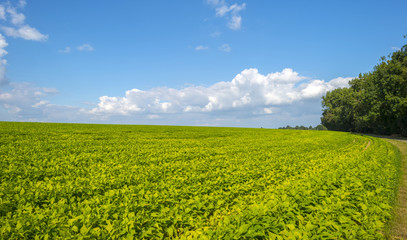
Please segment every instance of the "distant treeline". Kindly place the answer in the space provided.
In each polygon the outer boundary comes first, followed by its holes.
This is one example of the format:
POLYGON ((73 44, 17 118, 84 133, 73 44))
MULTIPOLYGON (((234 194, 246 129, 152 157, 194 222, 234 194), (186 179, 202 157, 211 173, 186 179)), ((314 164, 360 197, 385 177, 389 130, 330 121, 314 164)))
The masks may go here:
POLYGON ((382 57, 381 62, 375 66, 373 71, 359 76, 349 82, 350 88, 336 89, 327 93, 322 99, 323 115, 320 122, 330 130, 346 131, 366 133, 387 134, 401 134, 407 137, 407 45, 404 45, 400 50, 396 51, 389 55, 389 59, 382 57))
POLYGON ((300 125, 302 126, 298 126, 292 127, 288 125, 285 127, 280 127, 277 129, 287 129, 304 130, 327 130, 327 128, 320 124, 320 125, 315 126, 317 127, 313 127, 311 126, 307 127, 300 125))

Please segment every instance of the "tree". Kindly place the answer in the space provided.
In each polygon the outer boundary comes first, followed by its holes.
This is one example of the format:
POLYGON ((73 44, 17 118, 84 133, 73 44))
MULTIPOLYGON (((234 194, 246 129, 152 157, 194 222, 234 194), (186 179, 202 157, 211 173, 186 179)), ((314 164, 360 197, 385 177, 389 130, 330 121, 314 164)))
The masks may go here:
POLYGON ((344 131, 352 131, 354 128, 354 112, 355 98, 353 89, 349 88, 343 88, 337 89, 327 93, 323 98, 322 104, 325 109, 323 111, 323 116, 321 119, 321 123, 329 129, 331 130, 344 131))
POLYGON ((372 72, 361 74, 356 78, 349 82, 350 88, 336 89, 327 93, 322 99, 323 113, 321 120, 322 124, 331 130, 348 131, 364 132, 384 134, 402 134, 407 136, 407 45, 404 45, 401 49, 392 53, 389 57, 391 59, 382 58, 381 62, 375 66, 372 72))

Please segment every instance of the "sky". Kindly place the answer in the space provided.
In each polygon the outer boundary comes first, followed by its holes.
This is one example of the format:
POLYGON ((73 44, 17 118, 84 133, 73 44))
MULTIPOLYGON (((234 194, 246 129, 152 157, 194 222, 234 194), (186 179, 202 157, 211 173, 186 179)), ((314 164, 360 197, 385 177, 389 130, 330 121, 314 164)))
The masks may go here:
POLYGON ((403 36, 407 34, 407 0, 380 1, 376 0, 309 1, 295 0, 280 1, 270 0, 124 0, 120 1, 48 0, 12 0, 0 2, 0 121, 68 122, 78 123, 137 124, 276 128, 288 125, 316 126, 320 121, 322 110, 321 100, 327 91, 348 86, 348 81, 362 73, 371 72, 381 57, 400 49, 407 41, 403 36))

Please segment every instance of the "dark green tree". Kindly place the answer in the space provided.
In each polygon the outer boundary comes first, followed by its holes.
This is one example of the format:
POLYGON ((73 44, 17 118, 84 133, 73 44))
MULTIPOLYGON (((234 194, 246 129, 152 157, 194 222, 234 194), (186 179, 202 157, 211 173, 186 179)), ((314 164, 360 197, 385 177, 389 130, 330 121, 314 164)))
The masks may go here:
POLYGON ((324 108, 323 112, 323 116, 321 119, 321 123, 330 130, 343 131, 352 131, 354 128, 355 107, 356 103, 355 92, 350 88, 342 88, 340 89, 336 89, 327 93, 323 98, 323 102, 322 103, 324 108))
POLYGON ((336 89, 327 93, 322 99, 323 113, 321 120, 322 124, 331 130, 346 131, 352 131, 368 133, 389 134, 402 134, 407 136, 407 45, 389 55, 389 59, 383 58, 381 62, 375 66, 373 71, 368 73, 363 74, 349 82, 350 88, 336 89))

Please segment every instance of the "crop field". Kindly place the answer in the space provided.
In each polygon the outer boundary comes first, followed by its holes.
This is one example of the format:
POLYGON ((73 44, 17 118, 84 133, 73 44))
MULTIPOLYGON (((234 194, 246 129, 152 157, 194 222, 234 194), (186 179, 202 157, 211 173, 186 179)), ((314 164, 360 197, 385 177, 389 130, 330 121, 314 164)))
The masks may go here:
POLYGON ((0 122, 0 239, 381 239, 386 230, 386 224, 392 216, 392 208, 399 180, 400 158, 396 149, 388 143, 376 138, 340 132, 228 128, 154 126, 23 123, 0 122))

